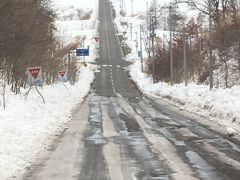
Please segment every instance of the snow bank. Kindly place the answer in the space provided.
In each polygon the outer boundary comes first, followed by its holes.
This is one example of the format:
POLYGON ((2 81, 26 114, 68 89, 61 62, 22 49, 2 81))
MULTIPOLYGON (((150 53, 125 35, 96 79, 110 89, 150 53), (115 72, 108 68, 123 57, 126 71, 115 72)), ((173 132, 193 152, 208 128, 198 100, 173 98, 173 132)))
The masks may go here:
POLYGON ((33 161, 41 149, 42 151, 54 136, 59 134, 65 128, 65 124, 71 119, 71 110, 75 105, 83 100, 83 98, 88 92, 90 88, 90 84, 94 78, 93 71, 88 68, 82 68, 79 77, 79 81, 73 86, 66 84, 68 89, 61 83, 43 87, 40 91, 45 98, 47 104, 43 104, 41 97, 37 93, 35 89, 31 90, 27 99, 27 101, 24 96, 15 95, 8 91, 7 106, 5 112, 1 106, 0 113, 0 175, 0 179, 7 179, 19 171, 21 171, 33 161))
POLYGON ((169 85, 168 83, 162 82, 154 84, 152 82, 152 78, 141 71, 141 65, 139 60, 135 60, 137 61, 130 67, 130 74, 133 79, 137 84, 142 91, 148 95, 157 97, 161 97, 171 101, 180 107, 207 117, 212 117, 211 120, 221 125, 226 127, 226 130, 232 133, 236 131, 240 132, 240 99, 237 97, 240 97, 240 86, 235 86, 230 89, 214 89, 210 91, 208 86, 203 85, 189 84, 187 87, 183 84, 176 84, 173 86, 169 85))

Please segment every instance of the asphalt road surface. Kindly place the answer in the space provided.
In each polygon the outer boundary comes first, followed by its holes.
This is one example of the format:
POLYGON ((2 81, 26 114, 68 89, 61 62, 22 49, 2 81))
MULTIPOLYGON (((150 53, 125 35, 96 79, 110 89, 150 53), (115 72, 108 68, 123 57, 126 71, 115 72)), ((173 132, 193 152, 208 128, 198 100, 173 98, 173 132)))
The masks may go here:
POLYGON ((74 120, 70 122, 69 126, 45 153, 35 162, 22 179, 25 180, 95 180, 151 180, 169 179, 184 180, 199 179, 208 180, 240 180, 240 148, 238 140, 220 133, 220 131, 215 130, 210 126, 205 124, 203 118, 188 113, 168 104, 160 99, 153 99, 142 94, 131 80, 126 69, 129 64, 124 60, 117 36, 112 17, 111 8, 108 0, 101 0, 99 4, 99 15, 100 25, 99 29, 100 37, 100 57, 97 61, 99 68, 91 91, 84 102, 77 107, 73 112, 74 120))

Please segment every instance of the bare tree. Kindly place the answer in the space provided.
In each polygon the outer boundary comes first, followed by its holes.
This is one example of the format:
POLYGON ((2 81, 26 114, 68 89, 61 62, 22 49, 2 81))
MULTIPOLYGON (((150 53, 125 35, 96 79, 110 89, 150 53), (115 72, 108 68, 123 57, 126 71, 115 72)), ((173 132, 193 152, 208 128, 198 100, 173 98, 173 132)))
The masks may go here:
POLYGON ((56 70, 61 63, 62 59, 60 58, 54 58, 53 54, 55 53, 57 46, 57 40, 54 36, 55 27, 54 26, 55 15, 49 5, 50 1, 44 0, 7 0, 9 1, 0 0, 0 53, 1 65, 4 58, 6 65, 6 71, 7 83, 11 85, 12 89, 15 93, 19 93, 19 87, 24 86, 26 82, 26 78, 25 75, 27 66, 41 66, 44 68, 45 76, 50 77, 52 83, 56 76, 56 70))

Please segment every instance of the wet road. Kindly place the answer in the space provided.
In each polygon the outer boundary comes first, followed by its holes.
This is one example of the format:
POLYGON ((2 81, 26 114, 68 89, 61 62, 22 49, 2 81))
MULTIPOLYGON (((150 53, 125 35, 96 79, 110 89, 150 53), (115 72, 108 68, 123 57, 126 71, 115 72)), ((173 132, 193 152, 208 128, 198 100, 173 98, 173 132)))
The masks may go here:
POLYGON ((129 78, 126 68, 128 64, 124 61, 114 27, 109 0, 101 0, 99 6, 99 11, 100 25, 99 29, 100 37, 100 56, 97 62, 100 71, 96 73, 96 78, 93 85, 93 89, 84 102, 76 108, 73 114, 74 120, 70 122, 69 127, 57 140, 44 156, 33 165, 22 179, 59 180, 69 180, 73 179, 80 180, 155 180, 166 179, 189 180, 193 179, 214 180, 240 180, 240 148, 239 141, 213 130, 209 125, 204 125, 200 117, 190 114, 168 104, 160 99, 153 99, 146 96, 139 92, 136 86, 129 78))

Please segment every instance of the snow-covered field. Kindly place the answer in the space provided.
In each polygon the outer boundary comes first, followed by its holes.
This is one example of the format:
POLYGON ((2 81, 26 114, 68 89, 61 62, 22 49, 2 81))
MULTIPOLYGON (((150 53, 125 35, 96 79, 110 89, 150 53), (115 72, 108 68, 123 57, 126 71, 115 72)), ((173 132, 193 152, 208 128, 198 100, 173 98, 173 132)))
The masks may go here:
MULTIPOLYGON (((186 87, 182 84, 177 84, 172 86, 164 82, 153 84, 151 77, 141 71, 141 64, 140 60, 137 56, 136 45, 136 38, 138 42, 139 42, 140 38, 135 36, 138 34, 139 37, 139 25, 143 25, 143 27, 146 22, 144 17, 143 19, 139 14, 146 14, 146 3, 150 4, 151 0, 141 0, 141 3, 137 3, 133 0, 133 17, 131 17, 131 0, 125 0, 127 13, 127 16, 123 18, 117 12, 117 17, 115 21, 120 34, 122 31, 126 31, 127 38, 126 42, 128 46, 132 48, 132 52, 127 56, 127 60, 133 62, 133 65, 129 68, 131 77, 137 84, 142 91, 146 94, 155 98, 162 98, 182 108, 209 118, 210 121, 217 123, 225 127, 226 131, 231 134, 240 133, 240 86, 235 86, 230 89, 214 89, 211 91, 209 91, 209 87, 204 85, 190 84, 186 87), (132 23, 133 29, 133 37, 131 42, 130 29, 131 28, 125 29, 121 25, 120 21, 125 21, 127 18, 127 21, 132 23)), ((189 18, 196 15, 196 12, 187 10, 182 3, 179 7, 182 12, 186 11, 185 13, 189 18)), ((161 37, 166 36, 164 37, 168 38, 170 33, 161 29, 157 29, 157 35, 161 37)), ((116 10, 120 11, 118 1, 112 0, 116 10)), ((144 56, 146 60, 146 52, 143 52, 143 56, 144 56)), ((158 3, 168 3, 164 1, 158 3)), ((139 43, 138 44, 138 50, 140 50, 139 47, 139 43)))
MULTIPOLYGON (((39 153, 47 147, 52 140, 66 128, 67 124, 71 119, 71 111, 76 105, 80 103, 87 94, 94 77, 94 73, 95 67, 90 65, 86 67, 81 66, 79 74, 79 81, 73 86, 67 83, 66 84, 66 88, 62 83, 46 86, 39 90, 44 96, 46 103, 44 104, 41 98, 37 93, 35 89, 31 90, 26 100, 24 93, 26 90, 21 89, 22 95, 15 95, 9 91, 9 87, 7 87, 7 99, 6 109, 5 111, 1 105, 0 107, 0 179, 2 180, 15 178, 24 173, 26 167, 27 167, 35 160, 39 153)), ((59 34, 64 42, 70 42, 77 36, 86 36, 85 46, 90 46, 90 57, 86 58, 86 62, 93 61, 97 55, 95 44, 92 37, 96 32, 97 26, 97 14, 98 0, 90 0, 86 4, 84 0, 74 1, 76 0, 54 0, 53 5, 58 14, 58 20, 56 23, 59 34), (81 6, 82 11, 91 12, 91 16, 90 19, 79 20, 76 14, 81 6), (73 7, 76 11, 72 11, 73 7)))

